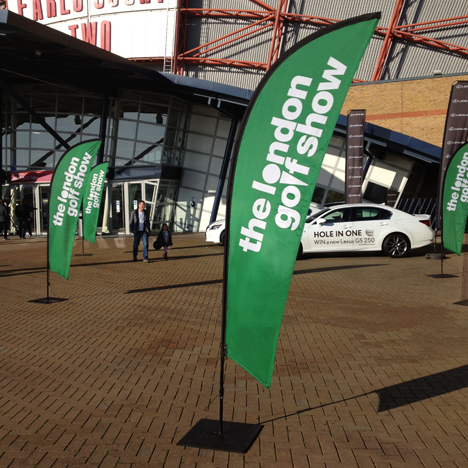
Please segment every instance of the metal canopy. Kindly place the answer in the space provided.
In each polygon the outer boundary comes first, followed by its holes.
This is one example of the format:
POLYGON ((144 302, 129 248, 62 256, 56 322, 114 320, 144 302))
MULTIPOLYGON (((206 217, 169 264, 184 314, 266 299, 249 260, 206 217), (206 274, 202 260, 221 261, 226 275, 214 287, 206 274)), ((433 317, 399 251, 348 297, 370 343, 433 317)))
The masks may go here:
POLYGON ((174 95, 196 102, 207 102, 206 96, 226 102, 232 113, 243 113, 248 99, 238 94, 238 88, 221 85, 208 88, 204 85, 198 86, 198 79, 184 80, 184 84, 175 83, 159 72, 145 68, 133 62, 51 28, 6 10, 0 10, 0 80, 12 85, 37 81, 56 85, 69 86, 103 95, 116 95, 118 89, 131 89, 157 92, 174 95), (204 96, 199 96, 201 88, 204 96))

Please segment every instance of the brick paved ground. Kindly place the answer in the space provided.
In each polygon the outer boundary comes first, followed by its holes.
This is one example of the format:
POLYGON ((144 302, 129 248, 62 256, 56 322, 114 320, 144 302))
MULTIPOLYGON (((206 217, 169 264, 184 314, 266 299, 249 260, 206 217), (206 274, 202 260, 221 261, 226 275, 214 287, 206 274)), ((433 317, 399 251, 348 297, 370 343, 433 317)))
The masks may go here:
MULTIPOLYGON (((463 259, 452 255, 445 263, 445 272, 457 276, 438 280, 427 275, 439 274, 440 264, 421 255, 395 261, 379 255, 307 258, 297 262, 278 346, 277 362, 271 390, 266 390, 232 362, 228 361, 225 406, 226 420, 265 424, 260 436, 246 455, 181 447, 175 444, 200 418, 218 418, 218 401, 208 405, 218 392, 222 259, 222 247, 205 244, 202 234, 174 236, 175 244, 166 263, 159 252, 151 251, 151 264, 131 262, 131 239, 100 238, 95 246, 85 243, 89 257, 74 257, 68 282, 51 273, 51 296, 68 298, 66 302, 44 305, 27 302, 46 295, 46 239, 0 241, 0 467, 141 467, 308 467, 331 468, 468 467, 468 307, 453 304, 461 299, 463 259)), ((78 241, 74 253, 82 249, 78 241)))

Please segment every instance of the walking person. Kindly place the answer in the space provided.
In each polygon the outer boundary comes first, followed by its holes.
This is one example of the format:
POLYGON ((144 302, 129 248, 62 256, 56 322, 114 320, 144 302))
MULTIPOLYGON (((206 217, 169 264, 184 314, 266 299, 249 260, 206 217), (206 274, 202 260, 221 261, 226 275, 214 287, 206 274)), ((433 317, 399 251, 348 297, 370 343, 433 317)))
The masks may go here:
POLYGON ((155 243, 155 244, 160 245, 162 246, 164 250, 164 254, 163 256, 166 261, 168 259, 167 255, 168 247, 173 245, 170 231, 168 230, 168 226, 167 224, 163 224, 162 228, 159 234, 155 243))
POLYGON ((143 242, 143 262, 149 263, 148 254, 148 239, 151 232, 149 218, 149 216, 145 209, 146 204, 141 199, 138 203, 138 209, 133 211, 130 220, 130 232, 133 233, 134 238, 133 249, 133 261, 137 261, 138 249, 141 239, 143 242))
POLYGON ((26 229, 29 223, 30 219, 30 209, 27 203, 26 199, 20 199, 20 204, 16 207, 15 212, 16 216, 18 220, 19 230, 19 235, 20 239, 25 239, 26 229))
POLYGON ((7 236, 8 228, 10 220, 9 210, 8 209, 5 205, 3 199, 0 199, 0 232, 4 231, 3 232, 4 240, 9 240, 7 236))

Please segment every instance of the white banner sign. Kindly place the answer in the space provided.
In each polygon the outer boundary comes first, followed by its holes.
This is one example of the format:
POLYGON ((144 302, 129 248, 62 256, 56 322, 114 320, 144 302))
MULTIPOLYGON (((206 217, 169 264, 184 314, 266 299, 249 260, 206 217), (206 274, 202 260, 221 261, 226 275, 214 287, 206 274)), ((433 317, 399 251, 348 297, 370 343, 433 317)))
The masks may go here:
POLYGON ((48 25, 62 32, 126 58, 138 58, 169 57, 173 56, 173 46, 175 26, 176 0, 8 0, 8 9, 12 11, 42 24, 48 25))

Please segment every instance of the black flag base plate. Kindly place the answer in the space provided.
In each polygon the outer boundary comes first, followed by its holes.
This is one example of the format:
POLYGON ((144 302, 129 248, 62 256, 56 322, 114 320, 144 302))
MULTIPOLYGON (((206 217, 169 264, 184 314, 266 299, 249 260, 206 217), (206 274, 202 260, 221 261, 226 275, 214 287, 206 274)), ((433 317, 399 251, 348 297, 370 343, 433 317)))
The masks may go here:
POLYGON ((28 301, 28 302, 35 303, 49 304, 54 303, 60 302, 68 300, 69 299, 64 298, 48 297, 49 298, 45 297, 47 298, 42 298, 28 301))
POLYGON ((459 276, 448 274, 435 274, 433 275, 428 275, 426 276, 438 279, 436 278, 455 278, 459 276))
POLYGON ((223 422, 223 432, 219 435, 220 424, 220 420, 201 419, 176 445, 206 449, 226 451, 241 453, 246 453, 249 449, 263 428, 263 425, 232 422, 223 422))
POLYGON ((88 254, 90 253, 86 254, 75 254, 75 256, 92 256, 92 254, 88 254))

